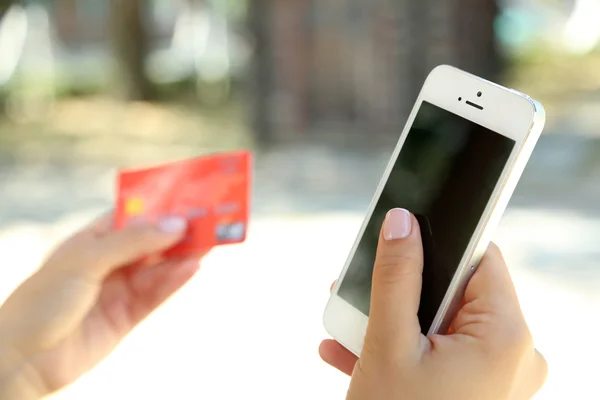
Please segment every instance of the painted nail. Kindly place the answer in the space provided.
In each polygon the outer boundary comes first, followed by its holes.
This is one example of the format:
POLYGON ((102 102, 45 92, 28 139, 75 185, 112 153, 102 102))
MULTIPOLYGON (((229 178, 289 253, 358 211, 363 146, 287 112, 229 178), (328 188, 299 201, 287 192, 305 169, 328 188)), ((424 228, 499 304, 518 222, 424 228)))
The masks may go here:
POLYGON ((384 238, 389 241, 403 239, 410 235, 412 228, 412 216, 408 210, 397 208, 388 212, 384 224, 384 238))
POLYGON ((187 222, 184 218, 176 217, 171 217, 160 220, 158 224, 159 229, 166 233, 175 234, 184 232, 187 228, 187 222))

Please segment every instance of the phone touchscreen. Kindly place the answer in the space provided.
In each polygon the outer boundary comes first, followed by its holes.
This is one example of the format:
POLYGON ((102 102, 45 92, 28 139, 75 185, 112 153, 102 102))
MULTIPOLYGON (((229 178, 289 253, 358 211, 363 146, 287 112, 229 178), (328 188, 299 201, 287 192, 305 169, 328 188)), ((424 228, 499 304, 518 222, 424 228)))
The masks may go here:
POLYGON ((419 313, 419 319, 422 331, 427 334, 477 226, 492 196, 494 190, 516 144, 513 140, 427 102, 422 102, 416 117, 372 214, 338 291, 340 297, 364 314, 369 315, 373 265, 382 224, 388 211, 398 207, 410 210, 418 218, 424 247, 424 262, 423 283, 419 313))

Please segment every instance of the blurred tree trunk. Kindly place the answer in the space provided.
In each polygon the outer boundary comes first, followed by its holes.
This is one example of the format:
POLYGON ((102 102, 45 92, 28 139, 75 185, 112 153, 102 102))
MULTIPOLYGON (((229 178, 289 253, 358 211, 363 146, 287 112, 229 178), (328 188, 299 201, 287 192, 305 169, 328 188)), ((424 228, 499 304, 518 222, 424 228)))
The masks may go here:
POLYGON ((117 67, 117 75, 116 88, 118 95, 128 100, 152 100, 155 96, 154 87, 146 75, 145 62, 148 50, 149 39, 143 15, 143 8, 147 1, 143 0, 111 0, 111 28, 113 49, 117 67))
POLYGON ((495 21, 500 11, 497 0, 455 0, 455 13, 457 32, 457 59, 461 61, 458 66, 466 69, 472 73, 490 80, 496 80, 500 79, 501 74, 506 65, 499 51, 495 30, 495 21))
POLYGON ((252 39, 253 46, 252 73, 250 88, 251 92, 250 94, 252 107, 251 114, 253 129, 257 142, 264 145, 269 143, 273 138, 273 131, 270 119, 271 114, 269 104, 271 96, 273 73, 273 56, 271 50, 271 41, 272 37, 271 20, 272 16, 271 12, 272 2, 269 0, 251 0, 249 4, 248 26, 252 39))

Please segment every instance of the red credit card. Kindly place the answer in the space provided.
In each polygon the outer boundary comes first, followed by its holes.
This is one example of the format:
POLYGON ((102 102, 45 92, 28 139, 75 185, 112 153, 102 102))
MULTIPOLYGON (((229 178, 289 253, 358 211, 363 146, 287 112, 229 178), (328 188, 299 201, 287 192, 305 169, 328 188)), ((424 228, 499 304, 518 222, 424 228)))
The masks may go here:
POLYGON ((177 216, 186 218, 189 224, 186 238, 178 245, 166 252, 166 256, 185 256, 209 250, 215 246, 245 242, 247 232, 250 208, 252 157, 250 151, 217 154, 140 170, 124 171, 120 172, 118 180, 118 192, 115 219, 115 228, 120 229, 136 222, 153 222, 164 217, 177 216))

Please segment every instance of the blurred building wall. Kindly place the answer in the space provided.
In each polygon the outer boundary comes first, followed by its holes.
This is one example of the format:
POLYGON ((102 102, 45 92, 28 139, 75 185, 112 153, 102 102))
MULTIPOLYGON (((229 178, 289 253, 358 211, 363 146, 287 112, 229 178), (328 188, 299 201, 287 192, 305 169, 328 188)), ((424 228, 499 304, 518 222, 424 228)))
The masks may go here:
POLYGON ((490 79, 495 79, 501 68, 495 45, 494 23, 498 10, 494 0, 287 0, 258 0, 251 3, 250 27, 256 43, 254 108, 257 134, 266 141, 302 136, 317 131, 321 134, 337 130, 362 129, 368 128, 370 133, 394 135, 401 129, 427 73, 436 65, 445 63, 454 65, 490 79))

